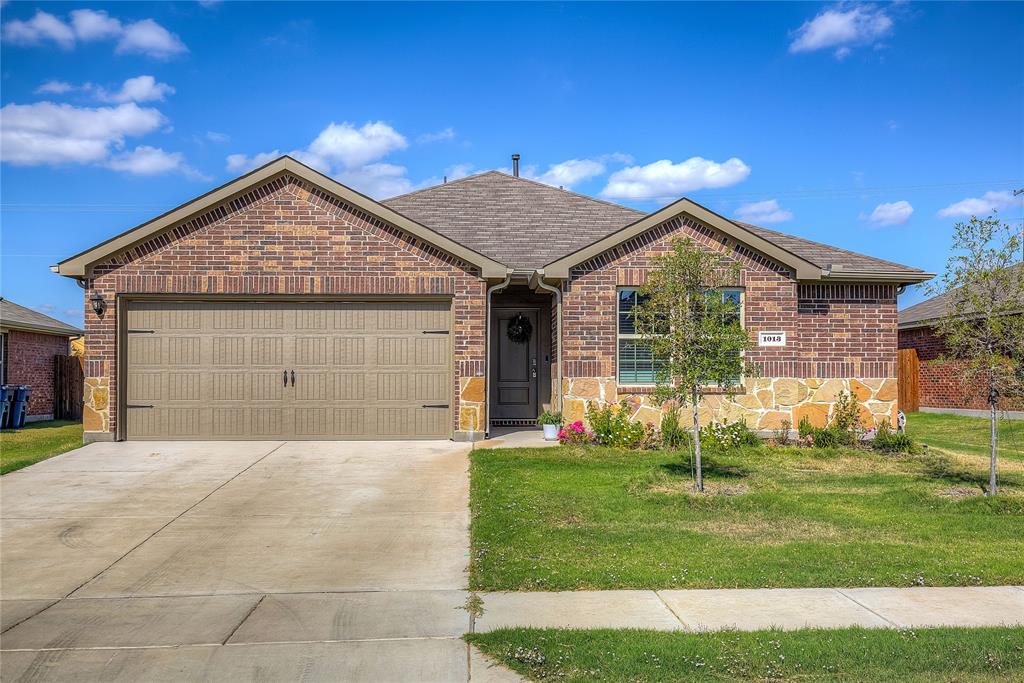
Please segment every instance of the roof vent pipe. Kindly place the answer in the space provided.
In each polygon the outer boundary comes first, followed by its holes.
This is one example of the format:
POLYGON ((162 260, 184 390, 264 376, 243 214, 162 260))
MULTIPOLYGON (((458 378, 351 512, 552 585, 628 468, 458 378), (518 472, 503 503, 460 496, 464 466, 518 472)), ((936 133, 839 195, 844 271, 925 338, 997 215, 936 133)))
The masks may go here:
POLYGON ((513 177, 519 177, 519 165, 520 155, 517 153, 513 154, 512 153, 513 173, 513 177))

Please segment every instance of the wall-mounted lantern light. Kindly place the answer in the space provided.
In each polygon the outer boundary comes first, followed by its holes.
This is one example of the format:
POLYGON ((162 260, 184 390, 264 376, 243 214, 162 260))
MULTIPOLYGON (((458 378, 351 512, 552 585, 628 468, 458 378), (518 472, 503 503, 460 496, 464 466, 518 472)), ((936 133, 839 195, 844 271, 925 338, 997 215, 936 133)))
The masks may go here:
POLYGON ((92 308, 96 315, 102 317, 106 308, 106 304, 101 293, 95 292, 90 298, 92 308))

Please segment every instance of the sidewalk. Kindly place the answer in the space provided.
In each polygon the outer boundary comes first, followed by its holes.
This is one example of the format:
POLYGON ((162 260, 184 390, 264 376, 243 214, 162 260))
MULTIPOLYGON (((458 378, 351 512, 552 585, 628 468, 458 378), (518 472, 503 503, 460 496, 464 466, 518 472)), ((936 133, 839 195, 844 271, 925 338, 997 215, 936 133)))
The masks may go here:
POLYGON ((703 590, 636 590, 514 593, 480 593, 485 613, 475 621, 476 633, 511 627, 572 628, 628 628, 681 631, 739 630, 864 627, 887 628, 919 628, 939 626, 973 626, 1024 625, 1024 587, 1018 586, 985 587, 735 589, 703 590))

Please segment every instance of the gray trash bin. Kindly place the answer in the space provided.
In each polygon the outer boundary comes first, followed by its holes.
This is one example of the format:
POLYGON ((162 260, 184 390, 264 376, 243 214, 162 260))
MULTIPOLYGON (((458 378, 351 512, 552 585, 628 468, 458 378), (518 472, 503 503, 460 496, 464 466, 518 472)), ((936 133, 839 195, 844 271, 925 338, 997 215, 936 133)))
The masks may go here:
POLYGON ((18 385, 14 393, 14 397, 11 414, 10 425, 10 429, 19 429, 24 426, 27 413, 28 401, 31 395, 31 387, 23 385, 18 385))
POLYGON ((13 387, 5 384, 0 386, 0 428, 5 429, 8 427, 12 411, 13 387))

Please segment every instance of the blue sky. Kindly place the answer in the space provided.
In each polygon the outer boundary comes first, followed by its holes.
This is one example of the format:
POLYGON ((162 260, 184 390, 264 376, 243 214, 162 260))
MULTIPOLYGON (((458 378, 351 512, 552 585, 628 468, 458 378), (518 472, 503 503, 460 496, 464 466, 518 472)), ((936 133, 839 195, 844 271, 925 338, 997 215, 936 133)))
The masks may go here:
MULTIPOLYGON (((67 3, 7 2, 1 8, 2 295, 73 323, 81 323, 81 294, 74 282, 49 273, 49 265, 220 185, 274 153, 291 153, 378 199, 467 173, 510 166, 509 154, 522 153, 524 174, 647 210, 684 195, 728 216, 934 271, 943 269, 953 224, 967 215, 997 207, 1004 218, 1018 223, 1024 209, 1008 192, 1024 185, 1024 3, 587 4, 67 3)), ((900 303, 907 306, 924 295, 911 289, 900 303)))

